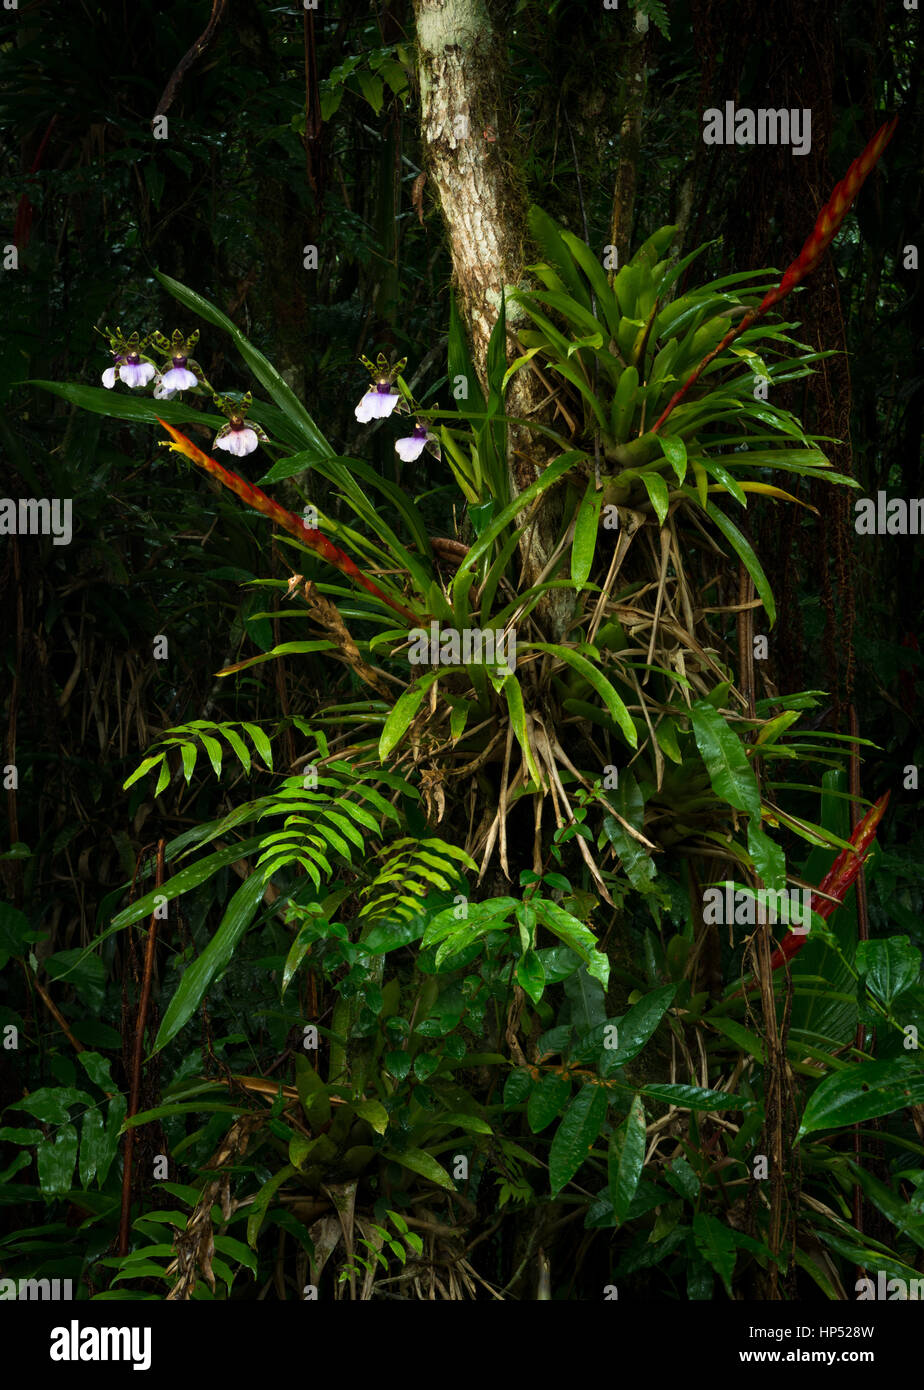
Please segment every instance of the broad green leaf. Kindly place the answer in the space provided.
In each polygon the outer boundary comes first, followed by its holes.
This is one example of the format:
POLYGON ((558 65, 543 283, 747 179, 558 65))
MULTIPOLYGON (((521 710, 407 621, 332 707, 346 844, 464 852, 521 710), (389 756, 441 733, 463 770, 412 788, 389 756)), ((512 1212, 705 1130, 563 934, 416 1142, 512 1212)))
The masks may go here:
POLYGON ((896 936, 882 939, 859 942, 856 949, 855 966, 859 973, 865 976, 868 987, 887 1006, 905 989, 917 981, 921 970, 921 951, 912 945, 908 936, 896 936))
POLYGON ((682 1084, 653 1084, 642 1087, 642 1093, 650 1098, 660 1100, 681 1108, 705 1111, 715 1111, 729 1109, 745 1110, 751 1108, 755 1102, 723 1092, 682 1084))
POLYGON ((775 891, 785 889, 785 856, 783 850, 762 830, 759 818, 751 818, 748 827, 748 851, 754 864, 755 869, 767 887, 775 891))
POLYGON ((532 1089, 527 1106, 527 1118, 531 1131, 535 1134, 540 1133, 554 1119, 560 1115, 571 1093, 572 1087, 570 1080, 555 1073, 546 1073, 532 1089))
POLYGON ((441 673, 439 669, 428 673, 416 681, 412 687, 402 693, 387 716, 380 738, 378 751, 379 757, 384 761, 399 742, 412 722, 428 689, 439 677, 441 673))
POLYGON ((664 435, 659 437, 664 455, 669 461, 677 477, 678 485, 683 484, 687 468, 687 450, 683 439, 675 435, 664 435))
POLYGON ((571 648, 556 644, 530 642, 523 644, 524 649, 544 651, 558 658, 577 671, 600 696, 614 720, 620 728, 631 747, 636 748, 638 741, 637 731, 625 705, 608 679, 586 658, 571 648))
POLYGON ((696 742, 708 772, 713 790, 721 800, 752 817, 760 818, 760 795, 756 779, 740 740, 718 711, 705 701, 699 700, 693 703, 690 712, 696 742))
POLYGON ((173 401, 157 400, 150 396, 124 392, 117 387, 111 390, 79 384, 63 383, 41 380, 32 380, 21 384, 36 386, 60 397, 81 409, 112 418, 157 425, 158 417, 176 426, 193 422, 205 424, 217 431, 227 423, 225 416, 203 412, 191 401, 173 401))
POLYGON ((817 1085, 806 1106, 796 1140, 823 1129, 838 1129, 897 1111, 907 1106, 924 1103, 924 1073, 918 1063, 903 1059, 859 1063, 846 1070, 827 1076, 817 1085))
POLYGON ((530 774, 537 784, 541 785, 542 780, 536 764, 525 721, 525 710, 521 687, 515 675, 511 673, 504 678, 502 687, 506 700, 513 730, 525 758, 530 774))
POLYGON ((378 1134, 384 1134, 388 1125, 388 1113, 383 1104, 377 1100, 361 1100, 351 1102, 352 1109, 359 1117, 367 1122, 378 1134))
POLYGON ((584 497, 580 505, 576 520, 571 555, 571 578, 580 589, 585 584, 589 577, 593 564, 599 529, 599 518, 605 492, 596 490, 595 478, 591 478, 588 482, 584 497))
POLYGON ((741 559, 754 582, 757 593, 763 603, 771 628, 776 620, 776 612, 775 603, 770 585, 753 549, 742 533, 727 516, 714 505, 711 501, 707 501, 705 509, 710 518, 718 527, 741 559))
POLYGON ((763 1041, 756 1035, 734 1020, 715 1016, 710 1019, 710 1025, 714 1027, 737 1047, 744 1052, 754 1057, 763 1064, 765 1060, 765 1055, 763 1041))
POLYGON ((657 473, 640 473, 640 478, 647 492, 660 526, 664 525, 669 509, 669 496, 667 484, 662 476, 657 473))
POLYGON ((620 1226, 624 1221, 636 1192, 642 1172, 646 1147, 646 1126, 644 1109, 640 1096, 635 1095, 625 1121, 611 1136, 608 1160, 608 1181, 610 1197, 614 1213, 620 1226))
POLYGON ((431 1154, 418 1148, 409 1148, 400 1153, 390 1150, 383 1151, 383 1156, 447 1190, 455 1192, 455 1184, 450 1176, 431 1154))
MULTIPOLYGON (((156 278, 176 299, 208 322, 228 333, 253 374, 271 395, 276 404, 284 413, 290 423, 296 447, 314 449, 319 455, 330 459, 335 457, 335 452, 308 412, 278 372, 263 354, 256 349, 230 319, 202 296, 167 275, 155 270, 156 278)), ((155 401, 151 404, 159 407, 167 403, 155 401)), ((161 410, 162 418, 169 420, 169 416, 161 410)))
POLYGON ((61 1126, 55 1133, 53 1139, 48 1139, 37 1148, 36 1153, 39 1187, 43 1193, 58 1193, 70 1191, 78 1152, 78 1134, 75 1126, 69 1123, 61 1126))
POLYGON ((95 1176, 106 1151, 107 1145, 103 1115, 99 1106, 87 1111, 83 1118, 79 1155, 79 1179, 81 1187, 85 1188, 89 1187, 95 1176))
POLYGON ((258 1235, 269 1208, 278 1189, 296 1174, 296 1169, 289 1163, 280 1168, 259 1188, 247 1220, 247 1244, 255 1250, 258 1235))
POLYGON ((596 938, 589 928, 557 904, 547 899, 535 899, 534 904, 539 920, 583 960, 589 975, 595 978, 605 989, 608 983, 610 966, 608 957, 598 949, 596 938))
POLYGON ((159 888, 153 889, 112 919, 110 931, 119 930, 142 918, 150 915, 158 904, 155 900, 161 897, 170 900, 198 886, 225 866, 239 861, 261 845, 262 837, 256 836, 226 847, 189 866, 170 878, 159 888))
POLYGON ((656 1030, 676 995, 679 985, 671 984, 656 988, 634 1004, 623 1018, 617 1022, 617 1049, 607 1056, 607 1071, 624 1065, 638 1055, 656 1030))
POLYGON ((227 966, 242 936, 250 926, 262 900, 266 885, 262 874, 254 872, 242 883, 231 899, 216 933, 197 959, 187 967, 163 1017, 154 1046, 154 1052, 161 1050, 187 1022, 198 1006, 215 976, 227 966))
POLYGON ((563 1116, 552 1142, 549 1158, 549 1167, 551 1191, 553 1198, 572 1179, 585 1161, 599 1134, 606 1116, 608 1099, 605 1087, 587 1084, 583 1086, 563 1116))
POLYGON ((538 1004, 542 997, 546 983, 544 967, 542 961, 535 951, 530 949, 520 956, 516 968, 516 979, 534 1004, 538 1004))
POLYGON ((704 1212, 698 1212, 693 1219, 693 1230, 695 1243, 702 1255, 719 1275, 730 1299, 734 1298, 731 1280, 734 1272, 737 1254, 735 1234, 726 1223, 704 1212))

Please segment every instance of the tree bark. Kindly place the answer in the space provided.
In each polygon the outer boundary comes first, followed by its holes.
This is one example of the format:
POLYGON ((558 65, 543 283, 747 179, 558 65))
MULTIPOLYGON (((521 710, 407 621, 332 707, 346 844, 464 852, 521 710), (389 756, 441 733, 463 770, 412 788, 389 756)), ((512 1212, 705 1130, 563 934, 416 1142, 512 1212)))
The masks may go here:
MULTIPOLYGON (((508 329, 515 330, 519 318, 517 307, 506 299, 505 290, 525 285, 523 270, 528 203, 506 98, 512 84, 508 76, 505 48, 485 0, 414 0, 418 53, 422 140, 427 171, 438 194, 449 238, 461 316, 468 329, 476 373, 485 388, 487 347, 505 295, 508 329)), ((530 484, 552 457, 548 443, 524 426, 510 426, 508 459, 513 496, 530 484)), ((522 552, 528 582, 542 570, 558 538, 554 509, 546 505, 522 552)), ((506 414, 523 418, 535 417, 547 395, 535 373, 524 369, 512 379, 507 393, 506 414)), ((562 611, 556 621, 566 621, 562 611)))

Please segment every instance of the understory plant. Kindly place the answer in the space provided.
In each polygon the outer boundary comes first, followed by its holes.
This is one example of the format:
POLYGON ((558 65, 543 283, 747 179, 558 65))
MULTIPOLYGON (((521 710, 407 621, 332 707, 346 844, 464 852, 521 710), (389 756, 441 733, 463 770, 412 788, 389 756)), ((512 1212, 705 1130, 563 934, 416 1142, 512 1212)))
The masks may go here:
MULTIPOLYGON (((758 622, 774 627, 775 600, 745 526, 750 505, 812 509, 800 493, 806 480, 853 486, 777 397, 825 356, 794 338, 798 324, 765 317, 815 265, 892 131, 885 126, 837 188, 799 259, 782 278, 751 270, 678 292, 702 248, 678 260, 673 227, 660 228, 610 280, 590 247, 533 208, 534 289, 517 291, 517 357, 508 365, 508 314, 502 304, 480 385, 455 311, 450 322, 448 380, 466 379, 466 404, 443 410, 416 401, 399 364, 379 358, 355 415, 396 432, 396 454, 409 469, 428 452, 446 465, 461 523, 455 536, 433 536, 424 506, 361 459, 341 456, 268 361, 213 304, 165 275, 158 279, 186 310, 229 336, 269 399, 217 394, 191 356, 197 334, 109 335, 113 362, 102 387, 43 383, 85 410, 163 427, 168 445, 274 524, 291 573, 255 582, 286 639, 224 668, 222 680, 278 658, 337 663, 329 697, 274 724, 197 720, 164 730, 126 785, 149 779, 154 800, 207 765, 218 779, 261 777, 267 788, 163 846, 169 871, 114 914, 73 967, 142 920, 162 921, 235 871, 241 878, 198 952, 184 946, 162 982, 162 1014, 146 1048, 169 1064, 155 1104, 129 1112, 101 1054, 78 1055, 89 1081, 34 1092, 16 1107, 35 1123, 0 1133, 19 1149, 8 1182, 38 1144, 39 1188, 48 1201, 69 1196, 92 1233, 80 1271, 99 1298, 317 1297, 599 1297, 610 1287, 679 1298, 853 1295, 854 1267, 915 1279, 924 1245, 920 953, 906 935, 860 941, 851 887, 872 849, 886 798, 851 817, 842 760, 848 738, 810 722, 824 692, 757 691, 752 657, 758 622), (548 460, 518 495, 510 487, 508 453, 507 385, 519 371, 539 372, 549 388, 550 416, 531 427, 548 460), (109 1248, 118 1205, 117 1132, 162 1125, 166 1171, 145 1172, 128 1251, 109 1248), (209 1042, 204 1065, 190 1029, 204 1009, 233 1016, 233 976, 262 969, 255 1019, 286 1066, 262 1074, 246 1025, 209 1042), (184 433, 191 425, 219 431, 214 444, 245 458, 262 442, 272 461, 257 485, 225 467, 184 433), (558 517, 559 539, 538 577, 523 562, 543 508, 558 517), (856 1190, 879 1224, 857 1226, 856 1190), (289 506, 262 490, 285 483, 289 506)), ((52 1244, 35 1233, 6 1241, 11 1268, 39 1268, 52 1244)), ((36 932, 20 913, 0 943, 27 965, 36 932)))

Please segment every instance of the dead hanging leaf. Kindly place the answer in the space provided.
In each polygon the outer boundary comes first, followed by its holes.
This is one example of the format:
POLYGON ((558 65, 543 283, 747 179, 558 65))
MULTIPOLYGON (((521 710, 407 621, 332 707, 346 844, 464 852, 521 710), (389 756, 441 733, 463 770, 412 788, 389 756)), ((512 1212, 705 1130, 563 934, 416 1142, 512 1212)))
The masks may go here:
POLYGON ((418 217, 419 222, 422 226, 424 222, 423 209, 423 192, 427 176, 425 172, 421 172, 416 178, 412 187, 411 200, 418 217))
POLYGON ((304 581, 303 592, 312 617, 336 642, 340 658, 353 669, 358 677, 384 697, 391 700, 392 692, 382 672, 370 666, 363 659, 336 606, 320 594, 312 581, 304 581))
POLYGON ((428 822, 439 824, 445 812, 446 801, 443 785, 445 774, 439 766, 432 766, 421 770, 420 779, 420 789, 426 817, 428 822), (436 811, 435 820, 432 814, 436 811))
MULTIPOLYGON (((177 1281, 166 1297, 166 1301, 188 1301, 194 1292, 198 1271, 214 1293, 215 1278, 212 1266, 215 1249, 211 1213, 213 1205, 219 1204, 225 1221, 229 1220, 236 1208, 230 1193, 230 1172, 223 1172, 206 1183, 184 1231, 177 1233, 174 1243, 177 1256, 165 1272, 168 1276, 177 1274, 177 1281)), ((229 1130, 208 1166, 212 1171, 237 1162, 246 1152, 252 1135, 262 1124, 261 1116, 243 1116, 229 1130)))

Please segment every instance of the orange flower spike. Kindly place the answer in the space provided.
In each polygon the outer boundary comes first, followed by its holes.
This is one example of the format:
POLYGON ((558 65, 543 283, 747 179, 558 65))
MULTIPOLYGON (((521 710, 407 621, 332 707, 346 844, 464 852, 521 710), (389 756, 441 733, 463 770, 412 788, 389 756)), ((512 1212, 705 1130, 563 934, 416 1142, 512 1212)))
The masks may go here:
MULTIPOLYGON (((820 892, 828 896, 823 897, 812 893, 811 909, 825 920, 842 904, 847 892, 858 876, 877 833, 877 829, 889 801, 889 795, 887 791, 871 808, 855 828, 850 838, 851 849, 841 851, 820 885, 820 892)), ((811 935, 789 933, 771 957, 771 969, 775 970, 798 952, 811 935)))
POLYGON ((226 468, 201 450, 179 431, 158 416, 158 421, 170 435, 173 442, 169 446, 209 473, 238 496, 250 507, 266 516, 282 529, 287 531, 373 595, 416 626, 419 620, 414 613, 390 597, 360 571, 352 559, 319 531, 308 527, 300 517, 282 507, 260 489, 226 468))
POLYGON ((768 293, 758 310, 759 315, 782 299, 815 269, 843 221, 864 182, 878 161, 891 138, 897 125, 896 117, 882 126, 858 158, 853 161, 844 177, 835 187, 828 201, 819 214, 814 227, 797 258, 787 269, 778 287, 768 293))
POLYGON ((768 293, 759 306, 748 311, 739 321, 703 359, 674 394, 650 430, 656 434, 708 365, 770 308, 784 298, 814 270, 843 221, 865 180, 874 167, 892 136, 899 119, 895 117, 881 128, 850 167, 819 214, 812 232, 797 258, 787 269, 779 285, 768 293))

